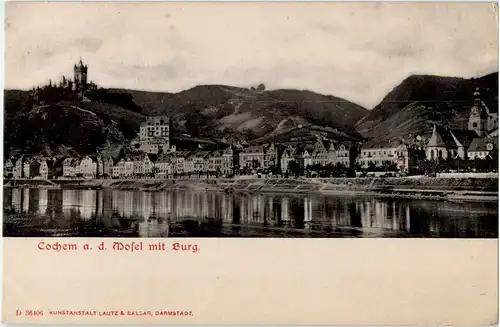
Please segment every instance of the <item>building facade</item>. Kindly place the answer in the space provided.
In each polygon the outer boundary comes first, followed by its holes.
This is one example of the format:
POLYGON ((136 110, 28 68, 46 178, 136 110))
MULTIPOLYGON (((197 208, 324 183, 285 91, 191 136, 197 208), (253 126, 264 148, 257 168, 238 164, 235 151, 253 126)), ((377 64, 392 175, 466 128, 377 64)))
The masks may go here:
POLYGON ((471 143, 467 151, 467 157, 469 160, 480 159, 487 159, 492 158, 493 151, 498 151, 498 138, 485 137, 483 138, 475 138, 471 143))
POLYGON ((240 152, 239 157, 239 164, 240 168, 253 169, 264 167, 264 148, 261 144, 257 146, 252 146, 244 149, 240 152))
POLYGON ((478 136, 482 137, 497 129, 498 129, 498 113, 491 111, 489 107, 482 101, 480 95, 479 89, 478 87, 474 93, 474 101, 470 114, 469 118, 468 129, 476 132, 478 136))
POLYGON ((456 159, 456 158, 463 159, 467 159, 467 150, 473 139, 477 137, 477 131, 473 130, 459 130, 447 129, 434 125, 432 134, 426 148, 426 159, 435 161, 439 160, 456 159))
POLYGON ((164 153, 170 152, 170 119, 165 116, 155 116, 153 117, 147 117, 145 122, 141 123, 140 127, 139 136, 139 141, 140 145, 139 150, 148 153, 152 153, 157 154, 161 152, 164 153))

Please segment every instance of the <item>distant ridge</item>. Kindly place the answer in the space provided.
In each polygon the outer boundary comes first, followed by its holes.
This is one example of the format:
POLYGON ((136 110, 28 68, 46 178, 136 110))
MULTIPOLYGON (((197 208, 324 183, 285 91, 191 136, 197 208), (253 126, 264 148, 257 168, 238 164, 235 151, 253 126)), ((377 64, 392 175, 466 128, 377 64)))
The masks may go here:
POLYGON ((433 123, 444 125, 455 128, 466 128, 474 93, 477 86, 480 90, 481 97, 491 110, 498 111, 498 72, 475 79, 467 79, 452 77, 444 77, 428 75, 414 75, 410 76, 388 93, 378 105, 356 124, 356 130, 365 137, 372 138, 391 138, 397 136, 403 136, 413 133, 429 133, 433 123))

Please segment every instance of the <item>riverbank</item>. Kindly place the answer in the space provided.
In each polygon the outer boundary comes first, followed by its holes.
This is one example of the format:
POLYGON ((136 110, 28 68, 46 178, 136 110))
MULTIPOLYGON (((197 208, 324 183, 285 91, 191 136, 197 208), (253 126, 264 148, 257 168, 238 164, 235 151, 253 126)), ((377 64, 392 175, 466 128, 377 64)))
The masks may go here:
POLYGON ((151 191, 184 190, 225 192, 230 193, 258 193, 263 192, 297 194, 316 194, 335 195, 339 194, 360 195, 366 195, 382 197, 394 197, 432 199, 445 199, 479 201, 498 201, 498 178, 462 178, 403 177, 399 178, 298 178, 282 179, 284 178, 248 179, 146 179, 139 180, 125 179, 121 180, 111 179, 87 180, 53 180, 49 181, 39 180, 26 180, 4 181, 4 187, 28 187, 78 189, 113 189, 151 191))

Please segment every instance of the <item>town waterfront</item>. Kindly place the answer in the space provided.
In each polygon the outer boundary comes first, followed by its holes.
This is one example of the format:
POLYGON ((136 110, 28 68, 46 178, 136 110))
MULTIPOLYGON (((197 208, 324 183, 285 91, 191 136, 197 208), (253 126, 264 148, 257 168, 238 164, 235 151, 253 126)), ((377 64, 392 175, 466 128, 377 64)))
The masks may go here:
POLYGON ((154 192, 107 189, 101 190, 24 188, 4 188, 4 236, 33 237, 247 237, 377 237, 498 238, 498 204, 494 202, 465 202, 375 198, 371 196, 255 193, 239 194, 186 190, 174 190, 154 192))

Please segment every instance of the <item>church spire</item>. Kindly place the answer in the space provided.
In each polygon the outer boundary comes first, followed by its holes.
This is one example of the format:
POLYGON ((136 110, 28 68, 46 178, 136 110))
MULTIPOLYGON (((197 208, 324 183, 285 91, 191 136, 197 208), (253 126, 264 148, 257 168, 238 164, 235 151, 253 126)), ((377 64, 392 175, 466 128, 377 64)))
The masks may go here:
POLYGON ((474 105, 479 106, 481 105, 481 100, 480 96, 479 87, 476 87, 474 94, 473 93, 474 99, 474 105))

